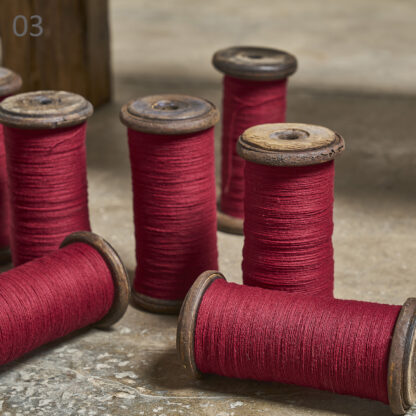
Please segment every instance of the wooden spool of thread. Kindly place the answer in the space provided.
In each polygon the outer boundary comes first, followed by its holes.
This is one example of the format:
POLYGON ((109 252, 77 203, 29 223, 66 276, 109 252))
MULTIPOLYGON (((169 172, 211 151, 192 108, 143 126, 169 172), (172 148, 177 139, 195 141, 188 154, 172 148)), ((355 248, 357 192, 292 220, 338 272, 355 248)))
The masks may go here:
POLYGON ((288 383, 383 401, 389 404, 394 414, 403 415, 416 401, 415 367, 416 363, 416 339, 415 335, 416 313, 416 299, 409 298, 402 307, 364 302, 321 298, 227 283, 222 273, 211 271, 201 274, 188 293, 180 312, 177 335, 177 347, 180 358, 188 372, 199 379, 205 372, 231 377, 288 383))
POLYGON ((218 229, 225 232, 243 235, 244 199, 244 162, 236 152, 236 144, 239 137, 247 128, 260 124, 284 122, 286 115, 286 96, 287 78, 297 70, 297 61, 294 56, 286 52, 275 49, 243 46, 227 48, 216 52, 213 58, 213 65, 220 71, 225 74, 223 82, 222 158, 222 173, 221 194, 218 211, 218 229))
MULTIPOLYGON (((11 260, 11 255, 9 247, 9 213, 7 193, 7 178, 6 159, 4 143, 3 128, 1 123, 0 126, 0 265, 9 263, 11 260)), ((21 88, 22 82, 21 77, 12 71, 6 68, 0 67, 0 102, 4 100, 7 97, 16 93, 21 88)))
POLYGON ((181 95, 156 95, 133 100, 121 108, 120 120, 128 127, 128 133, 133 184, 137 266, 132 297, 136 306, 156 313, 178 313, 185 295, 197 276, 210 264, 217 264, 214 141, 214 125, 220 117, 214 105, 204 99, 181 95))
POLYGON ((15 95, 8 98, 0 104, 0 122, 3 123, 6 149, 11 217, 10 238, 14 266, 44 255, 58 248, 64 236, 71 232, 90 230, 88 207, 85 136, 86 128, 86 120, 93 112, 92 105, 82 97, 76 94, 60 91, 39 91, 15 95))
POLYGON ((328 296, 333 296, 334 265, 332 240, 333 222, 333 214, 334 158, 344 151, 344 140, 340 135, 324 127, 302 124, 282 123, 255 126, 246 130, 239 139, 237 146, 238 153, 245 161, 245 206, 243 264, 243 282, 249 285, 272 289, 328 296))
POLYGON ((69 235, 63 242, 60 249, 1 274, 0 285, 0 365, 10 362, 40 346, 64 336, 76 330, 92 325, 99 328, 107 328, 116 322, 124 315, 129 303, 130 288, 128 276, 124 266, 117 253, 103 238, 88 232, 77 232, 69 235))

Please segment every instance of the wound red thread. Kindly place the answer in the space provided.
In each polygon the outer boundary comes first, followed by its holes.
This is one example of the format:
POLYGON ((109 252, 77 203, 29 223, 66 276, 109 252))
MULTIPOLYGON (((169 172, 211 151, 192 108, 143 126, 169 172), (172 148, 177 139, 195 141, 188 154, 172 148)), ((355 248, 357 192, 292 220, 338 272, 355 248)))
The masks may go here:
POLYGON ((7 181, 6 160, 3 131, 3 127, 0 123, 0 250, 9 246, 9 237, 8 233, 9 221, 9 213, 7 199, 7 181))
POLYGON ((202 271, 216 267, 217 263, 214 146, 213 127, 204 131, 192 134, 168 136, 149 134, 128 130, 133 185, 137 267, 134 288, 139 293, 156 298, 168 300, 180 300, 184 298, 191 285, 202 271))
POLYGON ((72 232, 90 230, 87 189, 85 135, 86 123, 74 127, 52 130, 22 130, 4 126, 10 196, 11 219, 10 236, 13 261, 16 266, 56 250, 66 235, 72 232))
POLYGON ((334 266, 332 241, 333 223, 333 203, 334 165, 333 161, 317 165, 294 167, 265 166, 246 161, 245 180, 246 185, 244 230, 245 238, 243 252, 243 280, 245 284, 264 288, 326 296, 333 296, 334 266))
POLYGON ((286 88, 287 80, 269 81, 254 81, 238 79, 225 75, 223 82, 223 111, 222 134, 222 173, 221 196, 221 212, 239 218, 244 218, 244 169, 245 161, 236 153, 236 144, 240 135, 248 128, 259 124, 284 122, 286 110, 286 88))
POLYGON ((40 346, 100 320, 110 311, 114 297, 114 285, 110 271, 101 255, 92 247, 83 243, 74 243, 38 259, 1 274, 0 285, 0 365, 15 359, 40 346))
POLYGON ((200 305, 196 323, 195 338, 195 358, 197 367, 201 372, 245 379, 280 382, 373 399, 388 403, 387 384, 388 356, 394 328, 401 306, 394 306, 363 302, 314 297, 250 287, 217 280, 207 290, 200 305))

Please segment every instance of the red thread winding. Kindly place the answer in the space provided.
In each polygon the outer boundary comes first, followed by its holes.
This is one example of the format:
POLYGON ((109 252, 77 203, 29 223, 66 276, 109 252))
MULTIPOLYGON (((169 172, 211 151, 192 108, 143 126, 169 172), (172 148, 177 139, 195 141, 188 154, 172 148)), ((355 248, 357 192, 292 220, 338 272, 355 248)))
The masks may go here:
POLYGON ((73 244, 2 274, 0 280, 0 365, 9 362, 42 345, 100 320, 106 315, 112 306, 114 295, 114 286, 111 274, 102 256, 92 247, 83 243, 73 243, 73 244))
POLYGON ((240 135, 248 128, 259 124, 284 122, 286 110, 286 88, 287 80, 269 81, 255 81, 236 79, 225 75, 223 83, 223 111, 222 134, 222 173, 221 196, 221 211, 228 215, 240 218, 244 218, 244 169, 245 161, 236 153, 236 144, 240 135))
POLYGON ((4 143, 3 127, 0 123, 0 250, 9 246, 9 237, 8 233, 9 221, 9 217, 7 197, 7 182, 6 159, 4 143))
POLYGON ((78 126, 54 130, 22 130, 4 126, 10 195, 11 219, 10 235, 13 263, 18 265, 49 253, 58 248, 65 236, 74 231, 90 231, 88 211, 88 197, 87 192, 85 139, 86 123, 78 126))
POLYGON ((214 143, 213 128, 194 134, 167 136, 149 134, 128 130, 134 197, 134 211, 137 265, 134 289, 139 293, 156 298, 168 300, 180 300, 184 298, 189 288, 201 272, 207 269, 217 268, 215 184, 214 161, 214 143))
POLYGON ((389 351, 394 328, 401 306, 394 306, 363 302, 311 297, 303 295, 262 289, 228 283, 223 280, 215 280, 205 293, 198 312, 195 334, 195 358, 198 369, 202 372, 246 379, 281 382, 373 399, 388 403, 387 378, 389 351))
POLYGON ((272 289, 328 296, 333 296, 334 265, 332 240, 333 224, 333 198, 334 164, 333 161, 321 164, 297 167, 286 167, 266 166, 247 162, 245 172, 246 191, 245 196, 245 214, 244 229, 245 239, 243 253, 243 280, 245 284, 272 289))

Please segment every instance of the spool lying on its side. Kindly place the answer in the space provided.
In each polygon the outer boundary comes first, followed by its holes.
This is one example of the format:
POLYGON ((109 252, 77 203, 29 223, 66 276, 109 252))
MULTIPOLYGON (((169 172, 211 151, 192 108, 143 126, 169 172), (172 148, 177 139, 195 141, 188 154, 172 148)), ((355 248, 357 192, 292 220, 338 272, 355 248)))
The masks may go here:
MULTIPOLYGON (((416 401, 416 391, 415 374, 416 356, 415 352, 416 340, 415 334, 416 314, 416 298, 409 298, 401 308, 394 326, 392 337, 387 340, 390 344, 387 367, 385 371, 387 375, 386 383, 388 395, 388 401, 392 411, 396 415, 403 415, 416 401)), ((177 350, 180 358, 186 370, 192 377, 199 378, 203 376, 196 363, 195 356, 196 329, 200 308, 206 294, 210 289, 211 285, 218 279, 226 280, 221 273, 214 271, 207 271, 200 275, 188 293, 182 307, 178 322, 177 335, 177 350)), ((250 360, 250 353, 247 349, 255 342, 251 338, 245 340, 245 352, 242 356, 250 360)), ((261 340, 268 345, 272 342, 271 334, 261 340)), ((294 301, 299 295, 281 293, 280 296, 291 297, 294 301)), ((264 289, 254 288, 247 288, 247 290, 275 293, 264 289)), ((348 367, 356 365, 362 366, 363 362, 357 363, 349 362, 348 367)), ((241 334, 242 329, 237 322, 236 333, 241 334)), ((261 322, 261 307, 256 312, 261 322)), ((365 338, 366 334, 361 332, 360 337, 365 338)), ((312 297, 315 301, 319 304, 319 299, 312 297)), ((366 305, 366 302, 357 302, 355 303, 366 305)), ((235 339, 230 333, 228 339, 235 339)), ((303 326, 302 322, 295 325, 303 326)), ((297 347, 295 343, 290 347, 297 347)), ((206 357, 207 361, 213 357, 206 357)), ((272 345, 265 348, 269 350, 272 345)), ((232 306, 229 300, 228 305, 232 306)), ((290 328, 280 328, 285 330, 290 328)), ((281 363, 277 363, 278 368, 281 363)), ((221 348, 220 344, 217 348, 221 348)))
POLYGON ((29 352, 38 347, 91 324, 99 328, 107 328, 119 320, 124 314, 129 304, 130 284, 127 272, 119 256, 109 243, 99 236, 89 232, 76 232, 67 236, 59 249, 47 255, 3 273, 0 283, 0 299, 1 305, 0 318, 2 330, 0 335, 1 343, 0 364, 7 363, 29 352))
MULTIPOLYGON (((11 255, 9 247, 9 234, 8 230, 9 224, 9 216, 6 189, 7 191, 7 180, 6 159, 4 145, 3 128, 0 123, 0 265, 9 263, 11 260, 11 255)), ((0 67, 0 102, 10 95, 17 93, 21 87, 22 83, 21 77, 12 71, 6 68, 0 67)))
POLYGON ((122 107, 120 116, 122 123, 128 127, 128 132, 133 183, 135 221, 137 266, 132 298, 136 306, 157 313, 178 313, 187 291, 200 271, 198 264, 217 264, 214 153, 214 143, 213 126, 218 121, 219 115, 214 105, 204 99, 182 95, 154 95, 133 100, 122 107), (200 192, 195 189, 197 182, 191 175, 196 175, 204 184, 201 192, 209 191, 210 195, 206 200, 201 200, 200 192), (178 253, 176 257, 172 258, 174 252, 178 253))
POLYGON ((243 204, 244 194, 244 186, 243 175, 244 163, 236 153, 236 143, 240 135, 248 128, 258 124, 284 122, 286 111, 286 91, 287 79, 297 70, 297 60, 293 55, 280 50, 268 48, 241 46, 227 48, 216 52, 213 57, 213 64, 215 68, 224 74, 222 137, 222 172, 221 195, 218 208, 218 229, 225 232, 242 235, 244 210, 243 204))
POLYGON ((10 240, 14 265, 18 265, 44 255, 57 248, 63 237, 69 233, 77 231, 89 231, 86 161, 85 139, 86 121, 93 113, 92 105, 80 95, 62 91, 38 91, 15 95, 8 98, 0 104, 0 121, 4 126, 10 196, 11 222, 11 231, 10 240))

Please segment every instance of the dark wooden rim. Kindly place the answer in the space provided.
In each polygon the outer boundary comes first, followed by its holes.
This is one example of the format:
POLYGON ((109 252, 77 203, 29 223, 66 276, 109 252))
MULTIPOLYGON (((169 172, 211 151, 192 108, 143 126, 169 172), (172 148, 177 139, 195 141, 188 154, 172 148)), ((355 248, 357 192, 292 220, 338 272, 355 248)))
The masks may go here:
POLYGON ((212 60, 214 67, 225 74, 230 76, 236 78, 260 81, 267 81, 278 80, 286 78, 293 74, 297 68, 297 62, 296 57, 289 53, 281 50, 261 47, 242 46, 232 47, 220 50, 215 53, 212 60))
POLYGON ((416 298, 409 298, 404 304, 401 310, 396 323, 391 343, 388 367, 388 378, 387 382, 389 402, 392 412, 396 415, 403 415, 416 401, 416 353, 415 355, 416 343, 415 331, 416 325, 416 298))
POLYGON ((202 374, 197 368, 195 360, 194 349, 194 339, 196 323, 199 307, 205 292, 214 281, 218 279, 222 279, 226 280, 224 276, 219 271, 206 271, 201 274, 194 283, 188 292, 183 303, 178 320, 177 335, 176 345, 179 357, 186 370, 195 378, 201 378, 202 374))
POLYGON ((243 219, 229 215, 221 211, 220 205, 218 203, 217 208, 217 229, 222 232, 238 235, 244 235, 244 228, 243 230, 244 221, 243 219))
POLYGON ((174 94, 165 94, 142 97, 130 101, 121 108, 120 115, 121 122, 129 128, 136 131, 147 133, 165 135, 174 135, 192 133, 208 129, 216 124, 219 119, 219 113, 214 104, 207 100, 201 98, 184 95, 174 94))
POLYGON ((0 265, 5 265, 9 264, 12 260, 12 258, 10 250, 8 247, 2 247, 4 248, 0 248, 0 265))
POLYGON ((133 305, 139 308, 153 313, 164 314, 178 314, 181 308, 183 300, 167 300, 155 298, 145 295, 136 292, 133 288, 131 300, 133 305))
POLYGON ((4 67, 0 67, 0 98, 3 97, 14 94, 19 91, 22 85, 22 78, 18 74, 13 71, 9 69, 4 67))
POLYGON ((96 234, 85 231, 79 231, 71 234, 65 238, 60 247, 64 247, 74 243, 84 243, 89 245, 98 251, 105 261, 111 273, 114 283, 115 292, 113 304, 106 316, 94 325, 99 328, 108 328, 122 318, 128 306, 130 297, 130 283, 126 269, 121 259, 113 247, 103 238, 96 234))
POLYGON ((68 127, 78 125, 82 123, 93 114, 93 105, 83 97, 77 94, 63 91, 36 91, 26 93, 18 94, 5 99, 0 105, 0 122, 8 126, 20 129, 52 129, 68 127))
MULTIPOLYGON (((279 124, 268 124, 255 126, 245 131, 240 137, 237 144, 237 153, 244 159, 254 163, 272 166, 303 166, 324 163, 333 160, 343 152, 345 148, 345 143, 343 138, 337 133, 331 131, 323 127, 297 123, 281 123, 279 124), (312 142, 309 149, 306 143, 301 150, 293 150, 296 139, 287 140, 287 149, 274 150, 264 145, 259 145, 257 141, 260 137, 266 145, 269 142, 272 148, 272 140, 261 130, 267 128, 267 134, 269 135, 271 127, 275 127, 281 134, 287 132, 288 136, 294 132, 302 132, 307 138, 309 133, 308 130, 315 132, 313 137, 316 137, 316 132, 320 129, 327 134, 332 133, 332 136, 325 137, 325 144, 320 147, 314 146, 312 142)), ((298 140, 304 140, 304 137, 298 140)))

